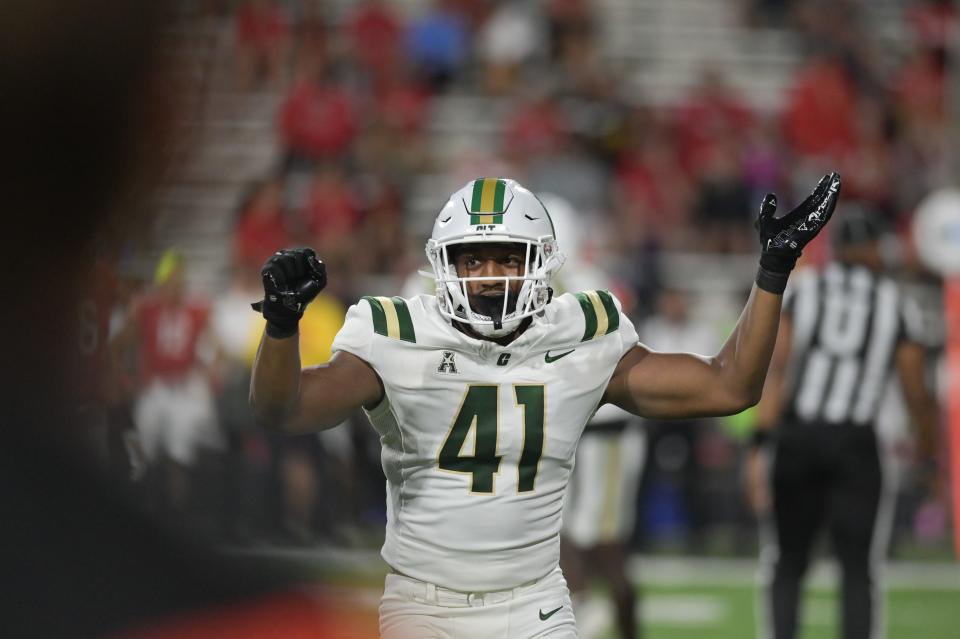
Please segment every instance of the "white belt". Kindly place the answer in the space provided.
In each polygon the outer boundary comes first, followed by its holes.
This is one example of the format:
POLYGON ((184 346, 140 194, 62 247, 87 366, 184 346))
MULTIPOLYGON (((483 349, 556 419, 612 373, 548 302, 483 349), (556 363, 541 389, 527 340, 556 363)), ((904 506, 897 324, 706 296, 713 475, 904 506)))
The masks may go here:
POLYGON ((505 602, 533 589, 541 582, 543 578, 533 580, 509 589, 479 592, 466 592, 449 589, 432 583, 422 581, 397 572, 392 570, 388 577, 394 577, 396 586, 404 597, 444 607, 480 607, 505 602))

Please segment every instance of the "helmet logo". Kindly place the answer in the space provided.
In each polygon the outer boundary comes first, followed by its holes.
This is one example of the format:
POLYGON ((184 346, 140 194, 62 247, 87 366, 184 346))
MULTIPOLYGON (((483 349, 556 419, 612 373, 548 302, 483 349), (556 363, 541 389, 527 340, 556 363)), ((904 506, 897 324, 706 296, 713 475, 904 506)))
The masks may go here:
POLYGON ((470 225, 491 224, 503 224, 504 199, 506 188, 505 180, 494 178, 482 178, 474 181, 471 200, 470 211, 470 225))

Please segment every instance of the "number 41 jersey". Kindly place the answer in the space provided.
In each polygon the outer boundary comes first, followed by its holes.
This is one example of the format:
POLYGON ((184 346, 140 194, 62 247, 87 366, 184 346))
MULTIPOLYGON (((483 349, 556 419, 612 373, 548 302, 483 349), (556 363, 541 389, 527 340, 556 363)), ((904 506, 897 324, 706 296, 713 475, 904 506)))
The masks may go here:
POLYGON ((507 346, 469 337, 453 327, 438 311, 435 297, 423 295, 411 299, 368 297, 351 307, 332 349, 352 353, 370 364, 383 382, 386 397, 367 414, 380 436, 382 465, 387 479, 387 530, 382 556, 396 572, 448 588, 472 593, 513 587, 545 576, 558 565, 562 501, 583 427, 594 413, 619 360, 639 339, 616 299, 607 290, 562 295, 551 302, 522 335, 507 346))

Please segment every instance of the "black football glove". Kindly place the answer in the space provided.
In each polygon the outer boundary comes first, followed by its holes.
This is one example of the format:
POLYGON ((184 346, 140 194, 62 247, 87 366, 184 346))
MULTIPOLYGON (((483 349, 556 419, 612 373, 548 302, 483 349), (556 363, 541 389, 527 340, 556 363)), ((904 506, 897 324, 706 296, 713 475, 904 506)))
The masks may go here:
POLYGON ((280 339, 292 336, 297 333, 299 321, 306 307, 326 285, 326 268, 324 263, 317 258, 313 249, 309 248, 283 249, 270 257, 261 269, 261 273, 264 290, 264 300, 252 304, 253 309, 262 313, 267 322, 265 331, 270 337, 280 339))
POLYGON ((754 225, 760 237, 762 250, 756 282, 759 288, 777 294, 783 294, 789 274, 801 254, 803 247, 817 235, 833 214, 839 196, 841 181, 839 173, 833 172, 822 178, 813 192, 796 208, 779 218, 774 217, 777 206, 776 194, 769 193, 764 197, 757 220, 754 225))

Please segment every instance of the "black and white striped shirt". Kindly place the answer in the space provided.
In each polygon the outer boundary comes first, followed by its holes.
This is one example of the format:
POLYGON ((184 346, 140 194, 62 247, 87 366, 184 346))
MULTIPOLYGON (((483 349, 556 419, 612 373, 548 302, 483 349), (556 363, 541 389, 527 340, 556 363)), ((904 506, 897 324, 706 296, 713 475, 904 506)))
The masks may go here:
POLYGON ((788 404, 785 413, 787 422, 851 423, 861 425, 874 423, 882 393, 891 370, 894 351, 901 340, 920 341, 923 325, 919 308, 903 296, 895 282, 864 267, 832 263, 821 272, 803 271, 793 277, 784 302, 784 311, 792 318, 793 336, 787 379, 788 404))

